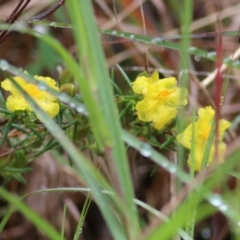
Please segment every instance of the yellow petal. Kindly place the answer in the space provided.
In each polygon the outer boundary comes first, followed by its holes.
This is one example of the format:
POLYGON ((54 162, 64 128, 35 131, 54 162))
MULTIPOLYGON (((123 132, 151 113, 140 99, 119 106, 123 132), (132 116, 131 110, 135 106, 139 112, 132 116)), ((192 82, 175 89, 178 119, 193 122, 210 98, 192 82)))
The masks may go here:
POLYGON ((53 118, 54 117, 58 114, 59 110, 59 104, 55 102, 51 102, 41 101, 37 103, 39 104, 39 106, 50 116, 53 118))
MULTIPOLYGON (((211 107, 205 107, 207 108, 202 108, 198 110, 199 117, 197 121, 193 124, 192 123, 181 133, 177 135, 177 141, 187 148, 191 150, 189 156, 188 164, 196 170, 196 171, 201 169, 204 154, 206 149, 207 143, 213 123, 215 112, 211 107), (194 149, 194 156, 191 155, 194 149), (194 125, 194 137, 193 134, 193 127, 194 125), (193 158, 195 163, 191 160, 193 158), (192 142, 194 144, 192 147, 192 142), (194 164, 194 166, 191 165, 194 164)), ((221 119, 219 123, 219 130, 218 149, 219 163, 224 161, 223 155, 224 156, 226 149, 226 145, 222 141, 223 132, 231 125, 228 121, 221 119)), ((211 164, 215 157, 215 140, 213 140, 208 160, 207 165, 211 164)))
POLYGON ((150 78, 151 78, 152 83, 157 82, 159 79, 159 75, 157 69, 153 72, 153 73, 150 78))
POLYGON ((196 124, 192 125, 194 124, 190 124, 183 132, 177 135, 177 141, 187 148, 190 149, 191 147, 192 138, 192 134, 193 126, 196 130, 195 125, 196 124))
POLYGON ((30 109, 29 105, 25 100, 24 98, 20 97, 16 97, 12 95, 10 95, 7 99, 6 105, 7 109, 13 112, 20 110, 25 110, 29 111, 30 109))
POLYGON ((138 94, 146 95, 148 92, 149 86, 150 88, 149 78, 148 78, 144 76, 141 76, 137 78, 135 82, 132 83, 133 87, 133 91, 138 94))
MULTIPOLYGON (((43 110, 47 112, 49 116, 53 117, 57 115, 59 111, 59 105, 56 101, 56 97, 47 92, 40 89, 35 85, 30 83, 29 83, 22 78, 17 76, 12 78, 33 98, 40 106, 43 110)), ((10 92, 11 94, 8 98, 6 102, 6 105, 9 110, 13 112, 19 110, 33 111, 30 106, 19 92, 14 86, 9 79, 5 79, 1 84, 2 88, 10 92)), ((51 78, 47 77, 35 76, 35 77, 39 82, 43 82, 47 84, 48 86, 56 90, 56 91, 60 91, 56 85, 56 81, 51 78)))
POLYGON ((175 109, 170 109, 162 108, 158 110, 161 111, 161 114, 156 114, 158 113, 153 114, 152 119, 154 128, 158 129, 159 130, 161 129, 173 119, 175 118, 177 114, 177 110, 175 109))

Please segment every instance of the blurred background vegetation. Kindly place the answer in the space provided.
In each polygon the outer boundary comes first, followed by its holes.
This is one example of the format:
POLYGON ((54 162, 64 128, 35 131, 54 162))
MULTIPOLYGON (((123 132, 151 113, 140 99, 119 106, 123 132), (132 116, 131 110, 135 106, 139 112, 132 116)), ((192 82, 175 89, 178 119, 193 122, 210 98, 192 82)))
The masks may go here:
MULTIPOLYGON (((192 16, 190 46, 209 52, 208 58, 196 53, 191 56, 188 64, 190 72, 189 87, 189 101, 188 110, 212 104, 214 92, 215 93, 213 72, 216 68, 216 63, 212 60, 217 44, 216 37, 220 22, 222 32, 238 31, 240 19, 240 3, 236 0, 223 1, 219 0, 215 2, 203 0, 194 0, 192 10, 192 16), (206 35, 206 31, 213 34, 206 35)), ((181 43, 181 21, 180 17, 182 9, 175 0, 93 0, 93 4, 98 28, 162 38, 175 43, 181 43)), ((152 72, 157 68, 161 77, 174 76, 178 79, 182 72, 180 63, 182 59, 181 52, 171 49, 155 45, 141 43, 132 39, 121 38, 113 34, 105 34, 99 31, 101 42, 105 52, 106 62, 110 73, 114 74, 115 83, 128 95, 129 88, 118 66, 122 68, 132 82, 139 73, 145 70, 152 72)), ((0 58, 7 60, 10 64, 28 71, 32 75, 50 76, 58 80, 60 70, 66 68, 64 61, 55 54, 50 46, 30 35, 14 32, 5 42, 0 45, 0 58)), ((171 183, 175 181, 175 177, 161 167, 157 166, 132 148, 128 153, 129 164, 131 168, 134 191, 137 198, 159 210, 165 206, 172 198, 173 191, 171 183)), ((33 171, 23 174, 26 184, 12 179, 7 185, 7 189, 11 192, 21 195, 41 189, 63 187, 84 187, 86 183, 71 168, 56 161, 55 156, 49 152, 45 152, 28 165, 33 171)), ((77 192, 52 192, 28 197, 25 201, 28 205, 47 220, 59 230, 62 223, 63 207, 66 203, 68 209, 65 222, 65 233, 66 239, 72 239, 86 198, 85 194, 77 192)), ((231 152, 238 147, 239 141, 240 104, 239 87, 239 37, 235 34, 231 36, 222 36, 222 49, 224 57, 229 58, 234 52, 235 65, 223 71, 223 78, 229 80, 227 92, 222 109, 222 116, 233 123, 233 129, 227 139, 228 151, 231 152)), ((56 27, 52 22, 71 23, 64 4, 60 9, 45 19, 49 24, 29 24, 36 31, 47 33, 60 41, 73 56, 77 56, 72 30, 67 27, 56 27)), ((235 239, 228 221, 222 213, 217 212, 197 224, 194 239, 198 240, 207 239, 219 240, 224 239, 235 239)), ((12 216, 0 236, 1 240, 39 239, 40 240, 47 239, 39 230, 20 213, 16 212, 12 216)), ((112 239, 110 232, 96 204, 93 200, 89 207, 80 239, 85 240, 108 240, 112 239)), ((54 1, 48 0, 32 0, 19 19, 19 22, 25 23, 27 19, 49 8, 54 1)), ((3 20, 9 15, 19 1, 13 0, 0 0, 0 15, 3 20)), ((239 175, 228 177, 222 188, 228 195, 230 200, 231 191, 236 191, 239 175)), ((107 176, 107 172, 100 156, 91 156, 91 151, 84 151, 87 156, 92 157, 94 164, 100 168, 107 176)), ((139 208, 143 226, 148 224, 149 216, 148 211, 139 208)), ((7 203, 0 199, 0 215, 5 216, 7 203)), ((161 152, 170 160, 174 159, 174 153, 169 149, 161 152)), ((86 129, 82 129, 78 137, 82 138, 86 129)), ((82 141, 76 142, 76 146, 81 145, 82 141)), ((1 81, 5 78, 1 73, 1 81)), ((64 155, 64 151, 60 148, 60 152, 64 155)), ((239 204, 235 205, 239 210, 239 204)))

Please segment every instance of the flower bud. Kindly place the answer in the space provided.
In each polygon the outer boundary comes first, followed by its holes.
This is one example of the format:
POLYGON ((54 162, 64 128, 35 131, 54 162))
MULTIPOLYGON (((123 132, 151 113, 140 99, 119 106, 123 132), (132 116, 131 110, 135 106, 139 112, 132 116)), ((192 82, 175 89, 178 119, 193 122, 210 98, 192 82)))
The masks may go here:
POLYGON ((74 80, 71 72, 67 69, 65 69, 61 74, 59 79, 59 83, 60 87, 63 85, 67 84, 68 83, 73 83, 73 79, 74 80))
POLYGON ((76 93, 76 91, 75 86, 71 83, 65 83, 67 84, 63 84, 60 88, 60 92, 63 92, 68 94, 69 96, 74 97, 76 93))

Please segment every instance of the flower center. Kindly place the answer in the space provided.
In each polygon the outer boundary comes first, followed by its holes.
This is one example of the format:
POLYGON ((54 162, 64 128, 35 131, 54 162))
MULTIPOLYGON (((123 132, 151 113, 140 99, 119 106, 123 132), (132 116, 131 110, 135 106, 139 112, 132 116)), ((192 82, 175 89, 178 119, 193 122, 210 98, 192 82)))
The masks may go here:
POLYGON ((35 98, 40 98, 42 94, 41 95, 41 90, 39 90, 39 88, 33 84, 29 84, 25 87, 25 91, 31 96, 35 98))
POLYGON ((173 91, 172 90, 164 89, 165 90, 161 90, 158 94, 158 98, 167 98, 173 91))
POLYGON ((204 140, 208 140, 209 136, 210 130, 211 129, 207 128, 203 131, 202 131, 201 135, 204 140))

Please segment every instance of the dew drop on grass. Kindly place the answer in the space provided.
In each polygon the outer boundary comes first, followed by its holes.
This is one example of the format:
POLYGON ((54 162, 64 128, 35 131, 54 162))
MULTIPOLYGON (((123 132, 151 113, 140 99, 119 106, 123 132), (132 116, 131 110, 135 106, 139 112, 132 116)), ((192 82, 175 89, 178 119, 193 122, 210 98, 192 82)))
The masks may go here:
POLYGON ((156 44, 156 38, 153 38, 151 41, 152 44, 156 44))
POLYGON ((47 88, 45 84, 44 83, 40 83, 37 85, 39 89, 44 91, 48 89, 47 88))
POLYGON ((143 144, 142 145, 140 151, 141 154, 145 157, 150 157, 152 153, 152 149, 151 146, 145 143, 143 144))
POLYGON ((223 204, 219 206, 219 209, 223 212, 227 211, 228 210, 228 206, 223 204))
POLYGON ((132 40, 136 37, 133 35, 134 34, 130 35, 130 39, 132 40))
POLYGON ((156 39, 157 43, 163 43, 163 39, 162 38, 158 38, 156 39))
POLYGON ((163 163, 161 164, 163 168, 168 169, 169 167, 169 163, 167 161, 163 161, 165 162, 161 162, 163 163))
POLYGON ((211 232, 209 228, 204 228, 201 232, 202 237, 205 239, 210 239, 211 237, 211 232))
POLYGON ((115 35, 118 33, 115 31, 114 31, 110 34, 115 35))
POLYGON ((172 173, 176 173, 177 170, 175 166, 171 166, 169 169, 169 172, 172 173))
POLYGON ((50 25, 52 27, 57 27, 57 23, 55 22, 51 22, 50 25))
POLYGON ((61 93, 60 95, 59 93, 58 99, 63 102, 66 103, 69 101, 69 96, 65 93, 61 93))
POLYGON ((2 70, 6 70, 10 67, 9 66, 8 62, 4 60, 0 60, 0 66, 2 70))
POLYGON ((194 52, 198 49, 195 47, 189 47, 188 50, 190 52, 194 52))
POLYGON ((76 107, 75 103, 70 102, 69 106, 72 108, 75 108, 76 107))
POLYGON ((211 58, 216 57, 216 52, 209 52, 207 55, 208 58, 211 58))
POLYGON ((235 60, 232 64, 233 67, 238 67, 240 65, 240 61, 238 59, 236 62, 235 60))
POLYGON ((77 112, 80 113, 85 113, 86 115, 86 110, 84 106, 78 106, 76 109, 77 112))
POLYGON ((209 200, 212 205, 218 207, 221 205, 222 205, 222 201, 220 197, 218 196, 213 196, 215 197, 211 197, 209 200))
POLYGON ((199 62, 201 59, 202 58, 198 55, 195 55, 194 58, 195 61, 199 62))
POLYGON ((36 25, 35 27, 34 25, 34 30, 39 33, 44 34, 46 34, 48 32, 48 28, 45 26, 40 25, 36 25))
POLYGON ((163 42, 163 39, 161 38, 153 38, 151 41, 152 44, 158 44, 163 42))

